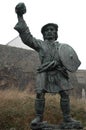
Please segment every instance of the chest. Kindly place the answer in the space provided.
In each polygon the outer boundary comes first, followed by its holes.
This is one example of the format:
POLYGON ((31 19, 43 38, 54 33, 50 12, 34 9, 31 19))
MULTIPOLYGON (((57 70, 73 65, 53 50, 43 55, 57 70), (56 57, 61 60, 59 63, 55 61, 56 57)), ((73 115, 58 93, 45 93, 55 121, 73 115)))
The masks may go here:
POLYGON ((41 59, 46 62, 47 61, 57 60, 58 61, 59 60, 59 56, 58 52, 59 46, 60 44, 56 42, 57 43, 45 43, 42 47, 41 51, 40 52, 41 59))

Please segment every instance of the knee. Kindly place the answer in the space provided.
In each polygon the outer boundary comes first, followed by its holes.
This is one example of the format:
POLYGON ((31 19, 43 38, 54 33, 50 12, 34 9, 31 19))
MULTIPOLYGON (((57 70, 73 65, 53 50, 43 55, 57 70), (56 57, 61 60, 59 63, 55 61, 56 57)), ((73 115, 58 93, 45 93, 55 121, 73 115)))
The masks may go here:
POLYGON ((69 94, 67 92, 63 91, 61 92, 60 93, 61 99, 65 99, 69 100, 69 94))
POLYGON ((45 97, 45 93, 37 93, 36 98, 40 99, 44 99, 45 97))

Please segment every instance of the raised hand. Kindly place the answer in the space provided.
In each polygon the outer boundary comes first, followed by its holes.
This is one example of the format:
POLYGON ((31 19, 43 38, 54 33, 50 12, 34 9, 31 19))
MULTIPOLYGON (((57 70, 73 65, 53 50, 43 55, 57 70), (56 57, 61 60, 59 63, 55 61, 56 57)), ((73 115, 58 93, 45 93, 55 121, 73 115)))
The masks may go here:
POLYGON ((24 3, 20 3, 16 5, 15 9, 16 15, 17 13, 18 19, 19 21, 23 19, 23 14, 27 13, 26 12, 26 7, 24 3))
POLYGON ((25 22, 23 18, 23 14, 27 13, 26 12, 26 7, 24 3, 20 3, 16 5, 15 10, 16 13, 18 18, 18 22, 14 28, 16 30, 20 33, 26 30, 27 28, 26 22, 25 22))

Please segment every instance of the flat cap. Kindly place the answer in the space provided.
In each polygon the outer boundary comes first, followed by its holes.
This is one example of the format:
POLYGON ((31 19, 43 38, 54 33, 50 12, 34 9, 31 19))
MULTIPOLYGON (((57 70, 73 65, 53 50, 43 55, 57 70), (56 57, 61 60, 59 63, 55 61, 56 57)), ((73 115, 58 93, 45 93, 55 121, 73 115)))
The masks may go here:
POLYGON ((46 27, 50 26, 54 26, 57 32, 58 30, 58 25, 54 23, 49 23, 45 25, 41 28, 41 33, 43 34, 46 29, 46 27))

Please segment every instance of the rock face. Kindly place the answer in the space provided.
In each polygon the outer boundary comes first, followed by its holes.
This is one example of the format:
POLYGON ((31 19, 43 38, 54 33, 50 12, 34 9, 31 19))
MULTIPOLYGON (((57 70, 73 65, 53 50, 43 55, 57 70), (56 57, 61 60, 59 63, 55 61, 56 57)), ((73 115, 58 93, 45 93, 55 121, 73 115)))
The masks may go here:
POLYGON ((14 47, 12 47, 4 45, 0 45, 0 67, 1 69, 5 67, 11 67, 13 66, 17 68, 21 68, 23 70, 21 71, 28 72, 34 72, 35 70, 35 69, 39 63, 39 59, 36 52, 31 50, 22 49, 14 47), (35 62, 35 66, 34 64, 35 62))
POLYGON ((35 79, 34 78, 36 73, 36 69, 39 64, 40 64, 38 56, 36 52, 32 50, 27 50, 14 47, 12 47, 4 45, 0 45, 0 89, 2 89, 14 87, 19 87, 21 89, 25 89, 27 85, 31 83, 32 81, 34 84, 35 79))
MULTIPOLYGON (((23 90, 28 87, 29 91, 33 91, 35 84, 36 70, 37 68, 40 64, 39 58, 37 53, 36 51, 23 49, 9 46, 5 45, 0 45, 0 89, 4 89, 8 88, 17 87, 22 90, 23 90)), ((75 89, 75 91, 81 92, 81 90, 82 86, 86 86, 86 71, 79 71, 81 70, 77 71, 77 73, 73 73, 71 74, 69 73, 71 81, 75 89), (79 83, 81 76, 82 76, 82 80, 83 78, 85 82, 81 83, 79 83), (83 76, 84 73, 84 78, 83 76)), ((74 92, 73 93, 74 95, 74 92)))

